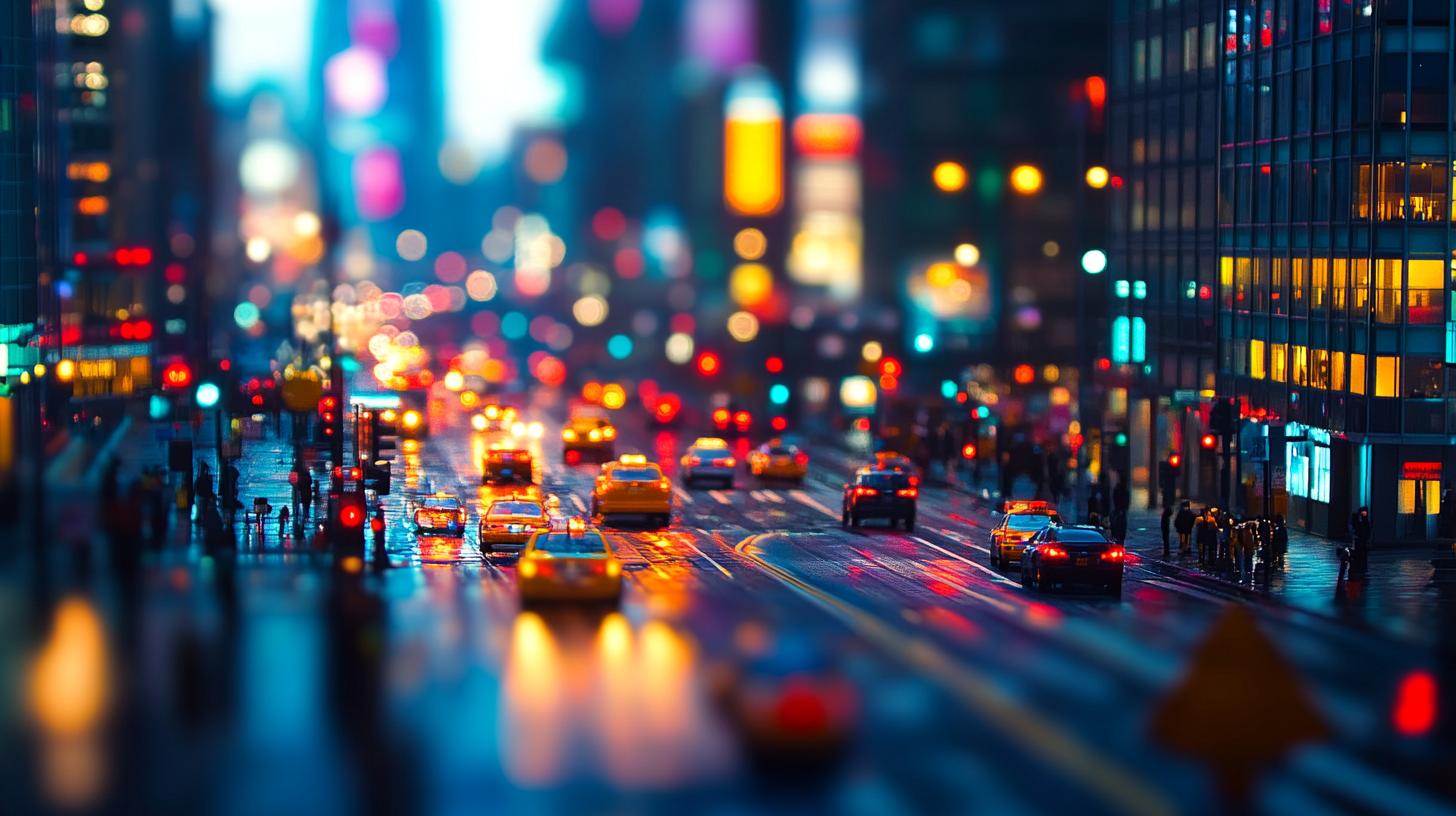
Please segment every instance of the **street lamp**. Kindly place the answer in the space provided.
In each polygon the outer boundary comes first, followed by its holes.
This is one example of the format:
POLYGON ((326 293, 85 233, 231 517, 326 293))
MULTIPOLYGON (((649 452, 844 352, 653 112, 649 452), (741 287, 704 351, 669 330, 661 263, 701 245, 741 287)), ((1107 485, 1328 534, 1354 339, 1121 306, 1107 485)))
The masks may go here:
POLYGON ((1029 164, 1025 164, 1014 167, 1010 175, 1010 184, 1017 193, 1028 196, 1038 193, 1043 185, 1043 175, 1039 168, 1029 164))
POLYGON ((954 256, 956 263, 963 267, 973 267, 979 262, 981 255, 979 248, 975 245, 970 243, 963 243, 956 246, 954 250, 954 256))

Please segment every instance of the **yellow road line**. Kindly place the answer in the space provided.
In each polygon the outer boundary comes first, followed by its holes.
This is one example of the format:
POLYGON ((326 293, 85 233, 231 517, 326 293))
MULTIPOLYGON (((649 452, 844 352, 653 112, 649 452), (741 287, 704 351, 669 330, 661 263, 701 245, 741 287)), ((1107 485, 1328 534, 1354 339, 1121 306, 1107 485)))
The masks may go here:
POLYGON ((797 590, 846 623, 860 635, 913 668, 929 676, 1010 739, 1053 764, 1084 787, 1098 794, 1115 811, 1133 814, 1173 814, 1178 810, 1161 792, 1144 784, 1120 765, 1100 755, 1063 728, 1018 705, 987 678, 958 663, 928 639, 903 633, 873 616, 813 586, 784 569, 765 560, 750 548, 768 534, 756 534, 741 541, 734 550, 784 583, 797 590))

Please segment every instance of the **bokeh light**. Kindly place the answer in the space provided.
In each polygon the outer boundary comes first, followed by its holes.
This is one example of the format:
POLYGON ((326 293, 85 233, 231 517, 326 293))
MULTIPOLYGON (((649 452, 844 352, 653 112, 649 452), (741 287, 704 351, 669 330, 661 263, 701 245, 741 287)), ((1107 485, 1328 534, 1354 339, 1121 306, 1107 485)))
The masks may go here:
POLYGON ((968 174, 966 169, 962 164, 952 161, 943 161, 935 166, 932 172, 932 180, 936 187, 943 192, 950 193, 958 192, 964 189, 968 180, 968 174))
POLYGON ((727 321, 727 329, 731 337, 740 342, 749 342, 756 338, 760 328, 758 319, 751 313, 744 311, 739 311, 731 315, 727 321))
POLYGON ((397 235, 395 243, 396 251, 400 258, 407 261, 417 261, 423 258, 428 249, 428 242, 424 233, 416 229, 404 229, 397 235))
POLYGON ((1015 167, 1010 174, 1010 183, 1014 191, 1022 195, 1032 195, 1040 191, 1043 185, 1043 175, 1039 168, 1029 164, 1023 164, 1015 167))

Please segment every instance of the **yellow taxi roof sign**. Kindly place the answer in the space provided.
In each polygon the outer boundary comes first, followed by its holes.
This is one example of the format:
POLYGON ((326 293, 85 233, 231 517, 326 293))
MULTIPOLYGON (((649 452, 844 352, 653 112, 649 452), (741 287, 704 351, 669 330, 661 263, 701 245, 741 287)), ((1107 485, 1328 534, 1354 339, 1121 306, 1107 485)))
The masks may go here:
POLYGON ((647 464, 648 460, 645 454, 622 454, 617 461, 624 465, 642 465, 647 464))
POLYGON ((1214 624, 1192 656, 1185 674, 1155 707, 1148 727, 1154 742, 1207 764, 1226 795, 1238 802, 1248 796, 1256 774, 1272 765, 1299 745, 1328 738, 1330 731, 1293 668, 1259 628, 1252 613, 1244 606, 1232 605, 1214 624))
POLYGON ((1056 509, 1051 502, 1042 500, 1007 500, 1005 514, 1056 514, 1056 509))
POLYGON ((729 447, 727 441, 718 437, 699 437, 693 443, 691 447, 707 449, 725 449, 729 447))

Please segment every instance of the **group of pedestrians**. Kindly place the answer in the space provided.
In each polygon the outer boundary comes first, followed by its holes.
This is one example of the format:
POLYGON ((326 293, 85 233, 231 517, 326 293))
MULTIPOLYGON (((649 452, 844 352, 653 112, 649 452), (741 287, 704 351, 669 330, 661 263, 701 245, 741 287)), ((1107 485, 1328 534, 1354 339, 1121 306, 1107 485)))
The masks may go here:
POLYGON ((1242 580, 1252 580, 1256 556, 1271 568, 1284 569, 1288 546, 1288 529, 1282 514, 1237 517, 1213 505, 1195 512, 1190 501, 1184 500, 1176 513, 1170 505, 1163 509, 1161 525, 1164 557, 1170 557, 1172 533, 1176 533, 1180 557, 1191 556, 1195 547, 1200 567, 1242 580))

